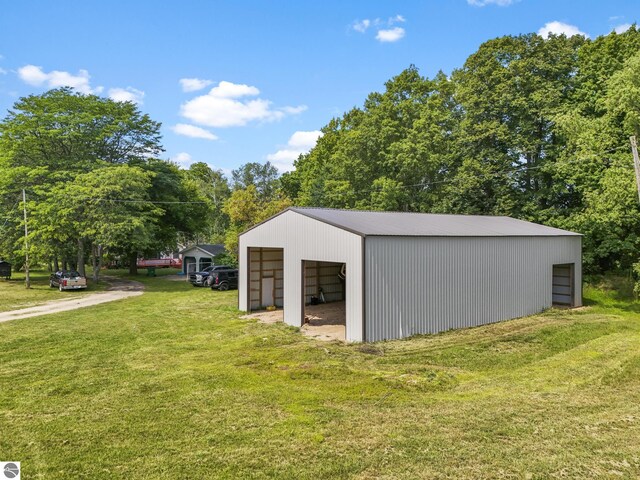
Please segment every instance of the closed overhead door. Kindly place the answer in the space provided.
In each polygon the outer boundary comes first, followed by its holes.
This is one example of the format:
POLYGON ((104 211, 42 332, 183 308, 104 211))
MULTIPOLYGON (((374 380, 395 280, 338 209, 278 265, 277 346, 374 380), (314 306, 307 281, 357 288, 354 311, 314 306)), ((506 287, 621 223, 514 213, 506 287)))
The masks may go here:
POLYGON ((567 306, 574 306, 573 264, 563 264, 561 265, 554 265, 553 270, 552 300, 554 305, 567 306))

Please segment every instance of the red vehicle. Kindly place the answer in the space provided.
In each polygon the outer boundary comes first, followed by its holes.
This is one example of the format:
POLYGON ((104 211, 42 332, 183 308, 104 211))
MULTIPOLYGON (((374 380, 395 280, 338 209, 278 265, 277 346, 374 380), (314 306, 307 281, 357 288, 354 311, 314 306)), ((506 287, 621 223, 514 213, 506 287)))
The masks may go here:
POLYGON ((152 267, 159 268, 182 268, 182 259, 167 258, 162 259, 138 259, 137 263, 137 267, 142 268, 148 268, 152 267))

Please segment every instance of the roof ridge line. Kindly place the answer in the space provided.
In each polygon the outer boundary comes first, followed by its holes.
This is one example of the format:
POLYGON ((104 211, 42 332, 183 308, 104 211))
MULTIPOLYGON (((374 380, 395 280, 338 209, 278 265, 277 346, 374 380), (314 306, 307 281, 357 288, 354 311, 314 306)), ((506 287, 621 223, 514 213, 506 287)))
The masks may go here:
POLYGON ((409 211, 387 210, 374 210, 352 209, 344 209, 332 207, 321 207, 299 206, 293 206, 287 208, 294 211, 299 210, 326 210, 344 212, 365 213, 388 214, 405 214, 428 215, 450 216, 469 217, 498 218, 508 218, 527 222, 527 220, 523 220, 508 216, 509 215, 497 215, 475 214, 449 213, 435 212, 419 212, 409 211))

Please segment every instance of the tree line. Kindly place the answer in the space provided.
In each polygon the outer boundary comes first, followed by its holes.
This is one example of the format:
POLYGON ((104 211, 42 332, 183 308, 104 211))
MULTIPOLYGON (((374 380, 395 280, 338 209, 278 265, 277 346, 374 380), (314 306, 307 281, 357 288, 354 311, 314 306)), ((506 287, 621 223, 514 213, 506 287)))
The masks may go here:
POLYGON ((579 36, 506 35, 486 42, 449 76, 441 72, 431 78, 423 77, 413 65, 386 83, 384 91, 370 93, 363 104, 329 121, 315 147, 297 159, 294 171, 280 176, 271 164, 248 163, 233 171, 230 178, 201 162, 184 170, 161 157, 160 124, 139 111, 136 106, 62 88, 18 100, 0 125, 0 255, 19 263, 24 256, 23 223, 19 207, 23 187, 28 193, 29 249, 36 261, 81 269, 89 262, 99 271, 103 259, 124 258, 134 271, 136 256, 152 256, 190 242, 224 242, 232 256, 236 253, 238 233, 291 205, 441 213, 505 215, 584 233, 584 267, 589 272, 630 269, 637 260, 640 243, 640 213, 628 136, 640 134, 640 31, 634 26, 622 34, 612 33, 592 40, 579 36))
POLYGON ((635 26, 622 34, 615 33, 592 40, 579 36, 552 35, 547 39, 535 34, 500 37, 486 42, 450 75, 439 73, 432 78, 424 78, 413 65, 386 83, 384 91, 369 94, 362 107, 354 108, 327 123, 315 148, 295 161, 295 170, 280 179, 285 193, 295 204, 309 206, 466 214, 506 215, 584 233, 584 265, 589 272, 628 268, 637 261, 640 238, 640 216, 628 136, 640 134, 640 33, 635 26))
POLYGON ((232 206, 241 199, 255 202, 251 220, 265 210, 259 205, 276 194, 277 170, 269 164, 248 163, 233 171, 231 179, 204 163, 195 163, 185 171, 170 161, 158 158, 162 153, 160 124, 139 111, 135 104, 75 92, 69 88, 61 88, 18 100, 0 124, 0 258, 10 259, 17 268, 23 268, 27 252, 33 264, 47 265, 51 270, 76 269, 84 276, 86 265, 92 265, 96 282, 105 259, 128 265, 133 274, 136 270, 136 261, 139 256, 154 257, 163 252, 175 252, 179 244, 215 242, 223 242, 230 227, 239 229, 240 221, 232 215, 239 210, 232 206), (28 236, 25 244, 23 208, 28 212, 28 236), (23 189, 27 198, 26 204, 21 203, 23 189))

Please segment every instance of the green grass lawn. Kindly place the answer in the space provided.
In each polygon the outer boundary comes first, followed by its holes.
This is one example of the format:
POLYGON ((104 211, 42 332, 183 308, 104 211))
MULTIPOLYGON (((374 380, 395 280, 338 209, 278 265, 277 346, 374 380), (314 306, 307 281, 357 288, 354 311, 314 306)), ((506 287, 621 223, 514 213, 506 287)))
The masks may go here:
POLYGON ((534 317, 431 336, 368 345, 320 343, 299 335, 294 328, 238 319, 235 291, 217 292, 163 279, 139 277, 148 287, 145 295, 64 314, 0 323, 0 459, 22 461, 23 478, 189 478, 358 478, 469 478, 640 478, 640 307, 616 292, 586 289, 589 307, 578 311, 553 310, 534 317))
POLYGON ((49 288, 49 273, 37 270, 30 272, 31 289, 25 289, 25 277, 24 272, 13 272, 11 280, 0 279, 0 312, 31 307, 45 303, 51 300, 65 299, 79 297, 97 291, 102 290, 107 286, 103 281, 96 284, 89 278, 87 280, 89 287, 85 290, 69 291, 61 292, 56 288, 49 288))

